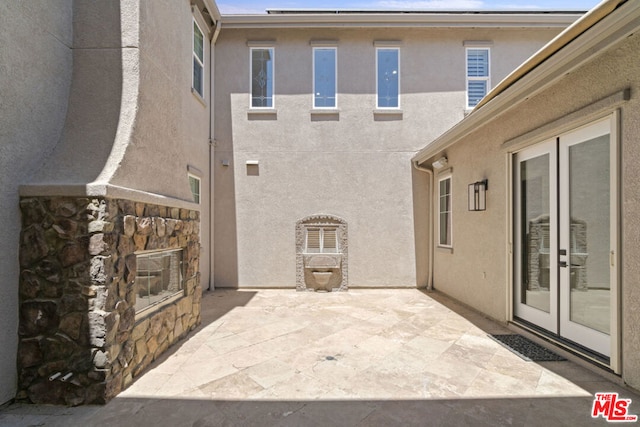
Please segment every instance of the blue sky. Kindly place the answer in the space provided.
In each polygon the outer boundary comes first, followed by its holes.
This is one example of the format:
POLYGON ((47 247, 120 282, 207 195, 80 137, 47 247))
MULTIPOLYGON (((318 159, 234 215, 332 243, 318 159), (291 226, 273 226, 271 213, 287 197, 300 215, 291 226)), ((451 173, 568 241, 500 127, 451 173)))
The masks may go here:
POLYGON ((391 10, 395 9, 405 10, 409 9, 432 10, 516 10, 587 10, 598 4, 601 0, 372 0, 368 1, 358 0, 219 0, 217 4, 222 14, 251 13, 264 13, 266 9, 304 9, 309 8, 332 9, 362 9, 391 10))

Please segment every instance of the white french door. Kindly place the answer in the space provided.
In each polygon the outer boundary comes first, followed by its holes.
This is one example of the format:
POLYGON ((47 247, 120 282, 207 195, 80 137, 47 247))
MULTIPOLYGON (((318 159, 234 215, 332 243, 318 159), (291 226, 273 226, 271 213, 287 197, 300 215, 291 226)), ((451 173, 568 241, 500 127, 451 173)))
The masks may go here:
POLYGON ((558 253, 558 227, 557 142, 553 139, 517 153, 514 167, 515 177, 514 183, 515 231, 515 243, 514 315, 553 333, 558 333, 558 283, 557 279, 559 267, 554 255, 558 253))
POLYGON ((612 117, 549 140, 517 153, 514 158, 514 239, 515 243, 514 316, 531 323, 551 333, 609 358, 615 350, 617 327, 617 267, 615 262, 617 242, 615 141, 611 138, 614 121, 612 117))

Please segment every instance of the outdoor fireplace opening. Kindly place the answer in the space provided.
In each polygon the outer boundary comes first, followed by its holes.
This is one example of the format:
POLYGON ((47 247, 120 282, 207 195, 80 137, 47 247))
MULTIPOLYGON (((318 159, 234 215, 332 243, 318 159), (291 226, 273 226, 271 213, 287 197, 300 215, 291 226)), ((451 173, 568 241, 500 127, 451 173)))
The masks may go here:
POLYGON ((184 294, 183 249, 136 253, 136 267, 135 288, 136 298, 135 307, 137 315, 144 313, 167 302, 175 300, 184 294))

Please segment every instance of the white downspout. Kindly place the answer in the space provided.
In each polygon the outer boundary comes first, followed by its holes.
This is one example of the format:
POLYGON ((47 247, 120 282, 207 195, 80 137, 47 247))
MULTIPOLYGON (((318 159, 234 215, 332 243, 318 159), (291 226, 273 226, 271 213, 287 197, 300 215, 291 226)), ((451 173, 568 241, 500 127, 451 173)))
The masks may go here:
POLYGON ((215 117, 214 94, 215 96, 214 81, 215 51, 215 44, 220 32, 221 26, 220 15, 216 16, 215 27, 210 42, 210 53, 209 82, 210 95, 209 97, 210 107, 209 130, 209 198, 209 210, 208 214, 209 218, 209 249, 208 253, 209 259, 209 281, 207 290, 214 290, 213 282, 214 244, 213 199, 214 195, 213 186, 214 180, 213 163, 212 159, 214 154, 215 142, 214 129, 215 131, 215 117))
POLYGON ((419 166, 418 161, 412 161, 413 165, 416 170, 424 172, 428 174, 430 183, 429 186, 429 222, 431 226, 430 228, 428 240, 429 251, 428 266, 428 272, 427 291, 433 291, 433 276, 434 254, 434 243, 435 223, 433 219, 433 211, 434 175, 433 170, 419 166))

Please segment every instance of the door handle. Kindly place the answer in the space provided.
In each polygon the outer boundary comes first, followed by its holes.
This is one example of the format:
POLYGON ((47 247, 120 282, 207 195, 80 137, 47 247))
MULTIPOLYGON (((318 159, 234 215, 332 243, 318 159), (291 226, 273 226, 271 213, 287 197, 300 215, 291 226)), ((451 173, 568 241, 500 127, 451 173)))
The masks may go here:
POLYGON ((565 261, 559 261, 559 266, 565 268, 567 267, 567 262, 565 261))

